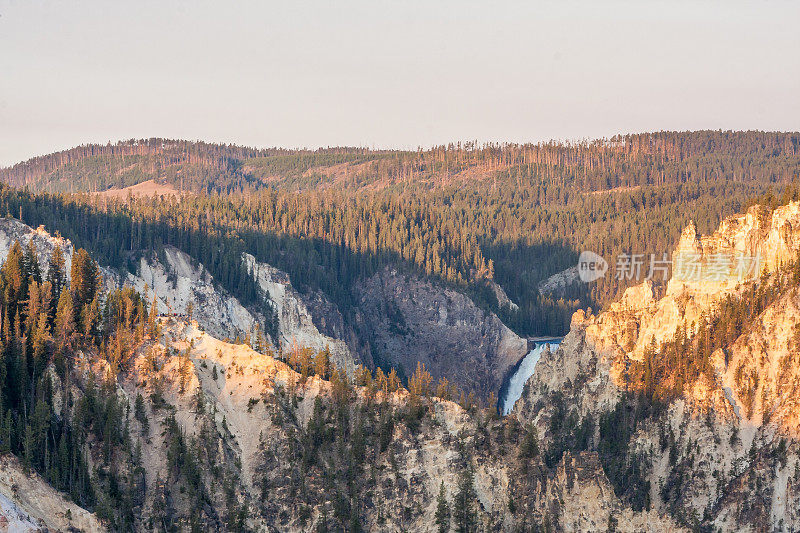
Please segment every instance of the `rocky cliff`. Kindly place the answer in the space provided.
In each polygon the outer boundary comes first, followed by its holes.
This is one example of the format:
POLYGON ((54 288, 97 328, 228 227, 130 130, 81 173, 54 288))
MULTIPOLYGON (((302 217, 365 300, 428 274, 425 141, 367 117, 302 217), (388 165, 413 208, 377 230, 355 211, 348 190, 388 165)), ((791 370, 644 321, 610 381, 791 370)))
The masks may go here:
MULTIPOLYGON (((717 261, 714 280, 675 276, 664 288, 648 282, 628 290, 622 299, 597 316, 575 313, 570 333, 556 350, 544 352, 511 417, 498 418, 495 412, 402 390, 356 371, 349 377, 330 369, 295 371, 280 359, 282 353, 221 340, 235 327, 245 334, 251 320, 218 290, 204 269, 173 249, 140 265, 138 273, 122 281, 106 270, 112 285, 125 282, 154 291, 169 310, 180 313, 191 298, 206 294, 207 311, 187 317, 160 317, 158 334, 143 335, 130 361, 123 361, 116 373, 92 348, 74 354, 74 373, 65 378, 49 369, 56 412, 79 418, 84 405, 101 405, 120 415, 123 435, 113 442, 96 429, 88 435, 89 468, 98 489, 125 493, 136 529, 309 531, 326 526, 333 530, 434 531, 439 491, 455 516, 465 506, 479 528, 490 531, 676 531, 691 530, 791 531, 800 528, 800 454, 798 443, 800 304, 796 278, 789 269, 800 244, 800 203, 769 212, 759 208, 725 221, 714 235, 699 238, 691 225, 682 235, 676 254, 695 258, 701 272, 717 261), (733 339, 728 331, 702 371, 674 396, 647 396, 634 376, 654 359, 665 358, 681 332, 696 342, 706 320, 741 298, 754 298, 751 315, 733 339), (745 256, 764 260, 753 273, 719 275, 719 257, 745 256)), ((411 371, 420 360, 433 372, 480 394, 496 391, 506 372, 525 354, 525 343, 464 296, 396 271, 386 270, 361 283, 357 332, 368 337, 371 355, 411 371)), ((317 349, 327 347, 341 368, 353 371, 355 361, 342 315, 320 294, 299 295, 282 272, 245 256, 250 271, 276 307, 280 344, 299 342, 317 349)), ((97 517, 63 502, 47 511, 18 496, 0 477, 0 507, 22 527, 64 528, 68 507, 74 527, 103 528, 97 517)), ((33 239, 44 256, 56 238, 8 220, 0 224, 0 247, 33 239)), ((98 499, 98 516, 114 516, 98 499)), ((256 322, 258 314, 241 307, 256 322)))
POLYGON ((235 298, 217 284, 205 268, 183 252, 171 246, 165 246, 162 254, 143 257, 139 260, 136 273, 125 272, 121 277, 112 272, 108 273, 109 279, 119 286, 130 285, 150 301, 152 294, 156 295, 160 313, 188 315, 190 308, 193 317, 214 335, 223 338, 243 338, 249 335, 254 335, 257 327, 263 328, 264 317, 256 310, 246 308, 235 298))
MULTIPOLYGON (((437 497, 441 487, 453 514, 467 471, 471 477, 467 498, 476 526, 488 531, 517 531, 540 527, 566 531, 604 530, 611 521, 617 523, 619 531, 676 531, 680 529, 663 512, 635 512, 615 495, 594 453, 566 454, 551 471, 537 453, 521 454, 519 450, 526 433, 513 418, 499 419, 489 410, 466 410, 454 403, 431 397, 413 397, 403 390, 387 393, 374 383, 354 387, 297 373, 282 362, 245 346, 220 341, 184 319, 162 318, 160 339, 141 346, 127 371, 111 377, 106 363, 86 351, 79 356, 77 378, 69 385, 76 400, 98 387, 122 405, 133 454, 130 462, 124 452, 107 455, 99 441, 90 447, 94 469, 115 471, 122 479, 142 477, 130 489, 139 509, 135 517, 136 529, 199 527, 204 530, 314 531, 322 527, 396 532, 436 530, 437 497)), ((59 404, 63 401, 66 385, 56 378, 54 393, 59 404)))
POLYGON ((274 306, 278 321, 278 344, 288 350, 295 344, 317 350, 329 349, 332 361, 339 367, 351 374, 360 360, 343 339, 352 338, 352 331, 346 326, 339 310, 322 294, 318 292, 301 296, 294 288, 287 274, 267 264, 258 262, 252 255, 246 254, 244 260, 259 286, 268 296, 274 306))
MULTIPOLYGON (((236 339, 255 338, 259 329, 265 334, 267 327, 266 309, 244 306, 217 283, 203 265, 195 261, 185 253, 171 246, 165 246, 162 253, 145 255, 135 262, 135 272, 119 272, 101 265, 105 289, 129 286, 143 294, 148 302, 155 296, 159 313, 186 316, 191 307, 193 317, 206 331, 219 338, 236 339)), ((322 294, 301 295, 292 287, 288 275, 245 254, 243 260, 268 299, 264 304, 274 306, 277 316, 278 338, 273 340, 276 349, 289 348, 296 342, 301 346, 320 350, 329 346, 334 363, 350 372, 361 361, 341 338, 346 338, 356 344, 351 330, 346 328, 337 309, 322 294), (324 334, 319 329, 326 329, 331 334, 324 334)), ((45 273, 54 247, 59 246, 64 252, 67 274, 70 270, 74 247, 68 239, 51 235, 43 228, 34 229, 14 219, 0 219, 0 263, 5 259, 12 244, 17 240, 25 247, 32 241, 36 247, 39 262, 45 273)))
MULTIPOLYGON (((800 528, 800 449, 798 445, 798 407, 800 400, 800 368, 797 354, 800 295, 785 266, 794 261, 800 248, 800 204, 793 203, 771 211, 755 206, 743 215, 727 218, 713 235, 698 237, 692 224, 685 229, 672 259, 689 258, 700 276, 674 272, 660 299, 650 281, 627 290, 623 298, 598 316, 575 315, 570 332, 557 350, 543 355, 515 410, 520 421, 533 424, 546 446, 564 446, 565 441, 555 428, 571 416, 574 428, 589 427, 586 447, 602 449, 610 442, 625 444, 617 451, 626 456, 624 468, 638 472, 638 483, 647 490, 641 497, 649 507, 671 513, 683 525, 725 530, 786 531, 800 528), (629 374, 640 364, 647 368, 653 358, 664 358, 683 331, 692 339, 705 319, 716 316, 727 302, 741 302, 744 307, 755 307, 758 302, 743 300, 778 290, 766 307, 740 326, 743 332, 733 341, 717 341, 722 346, 710 355, 710 368, 684 387, 679 397, 663 399, 643 409, 629 374), (739 257, 759 257, 758 268, 744 274, 735 267, 739 257), (604 423, 622 420, 630 423, 612 432, 604 423), (620 439, 609 440, 608 433, 614 433, 620 439)), ((734 324, 714 331, 724 339, 734 329, 734 324)), ((627 491, 620 483, 616 492, 627 491)))
POLYGON ((70 501, 51 487, 35 473, 26 470, 15 457, 9 455, 0 457, 0 531, 12 532, 67 531, 101 532, 108 530, 96 516, 70 501))
POLYGON ((43 226, 34 229, 13 218, 0 218, 0 262, 4 262, 13 244, 18 241, 24 248, 32 241, 36 248, 39 261, 45 271, 54 248, 59 246, 64 254, 66 271, 70 272, 73 252, 73 247, 70 241, 57 235, 50 235, 43 226))
MULTIPOLYGON (((149 303, 155 294, 160 313, 186 314, 190 304, 193 308, 193 314, 204 327, 217 336, 231 338, 242 337, 253 333, 255 325, 264 318, 245 308, 237 300, 216 284, 204 267, 191 259, 188 255, 171 246, 165 246, 162 254, 153 254, 140 258, 136 263, 136 273, 120 272, 100 265, 106 290, 127 285, 132 287, 144 295, 149 303)), ((66 270, 69 275, 74 247, 68 239, 51 235, 42 227, 35 230, 15 219, 0 219, 0 261, 4 261, 12 244, 16 241, 26 247, 30 241, 35 245, 42 270, 46 272, 53 249, 58 245, 64 254, 66 270)))
MULTIPOLYGON (((618 530, 672 530, 678 526, 662 510, 637 511, 615 494, 595 454, 579 453, 558 457, 552 465, 538 450, 530 432, 511 417, 500 419, 492 408, 483 410, 468 402, 463 406, 424 394, 413 395, 394 384, 367 377, 360 370, 349 377, 330 368, 296 371, 279 359, 286 354, 265 347, 262 354, 247 345, 216 338, 243 334, 258 317, 215 286, 207 271, 174 248, 167 248, 161 257, 143 258, 135 275, 104 270, 107 288, 128 284, 156 295, 163 315, 154 329, 130 335, 132 354, 110 365, 91 344, 71 354, 68 373, 52 364, 46 370, 55 418, 70 418, 85 438, 87 467, 97 496, 93 515, 65 501, 40 480, 27 485, 22 497, 0 479, 0 504, 15 527, 99 530, 129 524, 137 530, 208 530, 309 531, 326 526, 334 530, 435 531, 439 490, 453 513, 485 530, 516 531, 534 528, 579 531, 618 522, 618 530), (184 316, 189 302, 195 302, 194 321, 184 316), (123 508, 109 505, 110 494, 123 508)), ((478 310, 465 296, 387 271, 364 287, 364 314, 382 328, 390 328, 387 307, 401 313, 408 331, 389 331, 404 338, 406 353, 424 348, 430 366, 458 361, 452 379, 468 382, 472 365, 494 386, 525 351, 524 342, 509 332, 494 316, 478 310)), ((341 316, 321 294, 299 295, 282 272, 245 256, 250 271, 276 308, 281 344, 298 342, 317 349, 326 347, 346 370, 349 345, 331 336, 348 332, 341 316)), ((8 220, 7 243, 34 239, 43 265, 56 243, 71 257, 72 244, 8 220)))
POLYGON ((435 379, 445 377, 466 391, 472 391, 484 399, 491 393, 497 395, 507 374, 527 353, 527 342, 511 331, 494 314, 481 310, 466 296, 455 291, 439 287, 429 281, 388 268, 362 282, 359 289, 360 332, 369 341, 374 360, 400 368, 410 377, 418 362, 424 363, 435 379))

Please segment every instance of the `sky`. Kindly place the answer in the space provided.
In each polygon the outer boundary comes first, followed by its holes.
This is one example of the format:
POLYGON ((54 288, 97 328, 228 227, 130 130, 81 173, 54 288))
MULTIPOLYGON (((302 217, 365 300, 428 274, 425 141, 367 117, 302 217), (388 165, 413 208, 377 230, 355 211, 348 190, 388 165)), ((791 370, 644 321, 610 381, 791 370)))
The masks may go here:
POLYGON ((527 142, 600 138, 628 132, 711 129, 800 131, 800 2, 763 0, 575 1, 367 0, 307 1, 89 1, 0 0, 0 166, 85 143, 152 137, 198 139, 260 147, 310 147, 342 145, 390 148, 415 148, 462 140, 527 142))

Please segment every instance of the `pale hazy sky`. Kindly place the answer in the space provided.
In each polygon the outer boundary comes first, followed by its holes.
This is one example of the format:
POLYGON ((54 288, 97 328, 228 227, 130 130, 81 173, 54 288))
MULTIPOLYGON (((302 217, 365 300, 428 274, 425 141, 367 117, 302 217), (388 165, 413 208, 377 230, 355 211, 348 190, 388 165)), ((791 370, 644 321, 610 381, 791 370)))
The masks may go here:
POLYGON ((340 145, 411 148, 458 140, 526 141, 593 138, 634 131, 704 129, 800 130, 800 2, 783 1, 537 1, 298 1, 268 2, 0 0, 0 166, 83 143, 155 136, 228 142, 256 146, 310 147, 340 145))

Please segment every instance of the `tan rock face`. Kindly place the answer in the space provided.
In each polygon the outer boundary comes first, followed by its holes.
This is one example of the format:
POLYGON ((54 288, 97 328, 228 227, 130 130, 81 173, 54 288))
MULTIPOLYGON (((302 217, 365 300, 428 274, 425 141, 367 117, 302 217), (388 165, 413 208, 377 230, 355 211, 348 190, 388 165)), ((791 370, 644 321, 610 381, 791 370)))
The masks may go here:
POLYGON ((726 219, 714 234, 698 238, 693 223, 684 230, 673 256, 696 254, 701 279, 674 277, 667 284, 664 298, 655 299, 652 283, 647 281, 640 285, 627 289, 621 300, 610 305, 608 310, 597 317, 587 319, 586 327, 589 342, 600 349, 621 350, 634 359, 640 359, 645 348, 653 341, 658 345, 671 339, 680 325, 691 334, 702 313, 713 313, 719 302, 729 295, 738 294, 745 282, 757 279, 763 271, 773 272, 781 266, 795 260, 800 249, 800 202, 778 208, 770 214, 758 206, 751 207, 747 214, 726 219), (738 258, 757 258, 757 266, 741 276, 737 275, 736 269, 738 258), (728 267, 728 273, 720 279, 709 270, 715 262, 728 267))
POLYGON ((22 466, 15 456, 6 455, 0 458, 0 530, 26 532, 54 530, 60 531, 75 530, 90 532, 102 532, 108 530, 94 515, 70 501, 50 486, 37 474, 24 471, 22 466))
POLYGON ((613 523, 615 531, 626 532, 670 532, 685 531, 668 518, 655 511, 635 512, 620 502, 607 478, 603 474, 602 468, 597 454, 593 452, 582 452, 576 455, 566 453, 556 468, 555 477, 557 481, 552 489, 563 506, 563 530, 568 532, 607 531, 613 523))
MULTIPOLYGON (((764 310, 737 341, 712 355, 714 374, 700 379, 664 411, 641 423, 632 441, 632 450, 642 456, 650 485, 652 506, 680 517, 694 515, 716 528, 746 527, 763 530, 800 527, 797 490, 800 468, 798 441, 800 426, 800 334, 800 297, 796 288, 791 288, 764 310)), ((761 266, 748 276, 727 275, 718 280, 672 278, 660 299, 650 282, 628 289, 621 300, 597 317, 576 312, 569 335, 554 353, 544 353, 514 413, 523 423, 532 422, 547 446, 550 421, 556 412, 553 402, 556 397, 581 418, 597 418, 623 398, 625 385, 624 373, 631 360, 641 360, 645 349, 653 343, 657 348, 672 339, 679 327, 692 334, 702 314, 713 315, 724 298, 741 294, 746 283, 756 283, 762 271, 773 272, 796 259, 800 246, 800 203, 793 203, 770 212, 756 205, 743 215, 727 218, 713 235, 698 237, 692 224, 685 229, 673 255, 695 255, 702 269, 721 257, 758 257, 761 266)))
MULTIPOLYGON (((161 320, 163 334, 157 343, 145 344, 137 355, 132 369, 117 379, 117 396, 131 407, 139 394, 144 397, 149 430, 135 416, 130 419, 131 440, 140 447, 146 487, 137 528, 146 530, 149 518, 157 514, 157 500, 166 488, 170 493, 168 508, 176 521, 185 521, 193 505, 180 488, 187 480, 171 477, 170 444, 176 430, 197 454, 209 500, 208 515, 219 517, 218 527, 225 530, 227 491, 233 491, 236 502, 246 502, 249 510, 247 525, 255 530, 309 531, 336 506, 335 494, 318 467, 310 468, 298 490, 299 446, 306 445, 305 432, 320 421, 320 413, 331 413, 335 385, 315 377, 304 379, 282 362, 244 346, 221 341, 182 320, 169 318, 161 320), (166 403, 157 410, 151 400, 156 390, 166 403), (172 430, 167 421, 173 417, 176 423, 172 430), (198 398, 202 398, 203 408, 198 410, 198 398)), ((429 409, 415 429, 404 422, 409 399, 404 390, 386 397, 358 387, 347 403, 353 427, 385 399, 395 421, 383 452, 369 443, 358 462, 361 473, 355 479, 359 492, 362 528, 368 531, 435 531, 436 498, 442 482, 451 505, 458 489, 459 477, 466 467, 474 469, 474 506, 479 525, 490 531, 518 531, 522 524, 546 524, 568 531, 583 531, 608 524, 610 515, 618 518, 621 531, 634 531, 655 523, 651 530, 676 531, 675 523, 661 512, 635 513, 616 497, 594 454, 566 456, 552 473, 542 468, 541 458, 521 459, 518 450, 521 431, 511 419, 489 419, 484 412, 468 412, 453 402, 433 398, 424 400, 429 409), (513 499, 516 509, 512 512, 509 501, 513 499)), ((73 390, 76 398, 90 375, 105 375, 108 366, 86 354, 80 357, 81 378, 73 390)), ((330 431, 340 431, 341 419, 328 420, 330 431)), ((92 454, 97 465, 102 464, 102 454, 96 448, 92 454)), ((364 422, 371 426, 380 422, 380 416, 364 422)), ((64 394, 57 382, 56 395, 64 394)))
POLYGON ((798 332, 800 321, 800 296, 796 289, 790 291, 763 312, 752 326, 750 332, 741 337, 725 352, 718 350, 712 358, 721 384, 731 405, 739 419, 759 426, 768 424, 788 435, 800 438, 800 348, 798 332))

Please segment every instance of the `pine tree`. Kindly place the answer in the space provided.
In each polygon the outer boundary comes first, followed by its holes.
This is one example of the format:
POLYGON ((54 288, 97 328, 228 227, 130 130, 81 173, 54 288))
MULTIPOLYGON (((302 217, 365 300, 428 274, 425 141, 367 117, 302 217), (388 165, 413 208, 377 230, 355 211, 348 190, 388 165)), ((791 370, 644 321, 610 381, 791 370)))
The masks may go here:
POLYGON ((71 289, 74 295, 76 310, 82 311, 85 306, 93 301, 97 295, 102 283, 102 276, 98 265, 91 257, 85 249, 78 249, 73 256, 71 271, 71 289))
POLYGON ((392 368, 389 373, 387 377, 387 381, 388 387, 389 392, 395 392, 401 388, 401 381, 399 377, 395 368, 392 368))
POLYGON ((34 374, 39 375, 44 371, 48 361, 48 356, 47 349, 48 345, 52 340, 46 314, 43 313, 38 315, 38 320, 31 334, 31 342, 33 353, 34 374))
POLYGON ((12 447, 12 437, 13 431, 11 415, 11 409, 5 411, 5 416, 0 421, 0 453, 7 453, 11 451, 12 447))
POLYGON ((519 453, 522 458, 532 458, 538 456, 539 452, 537 434, 537 430, 533 424, 529 424, 526 428, 526 432, 520 445, 519 453))
POLYGON ((474 505, 476 497, 476 493, 474 487, 474 475, 471 466, 468 465, 460 474, 458 486, 458 491, 455 496, 453 506, 453 519, 457 533, 474 533, 477 529, 477 514, 474 505))
POLYGON ((190 363, 189 353, 189 349, 187 348, 186 352, 179 357, 178 365, 179 385, 179 393, 184 394, 189 381, 190 363))
POLYGON ((5 290, 4 298, 6 305, 6 312, 11 316, 16 313, 18 304, 27 298, 27 281, 28 277, 26 271, 23 251, 19 242, 15 241, 12 245, 2 269, 3 286, 5 290))
POLYGON ((71 347, 73 342, 76 329, 74 318, 74 306, 70 290, 63 290, 59 299, 55 320, 55 327, 56 337, 60 350, 71 347))
POLYGON ((99 333, 100 321, 101 317, 100 310, 99 295, 95 294, 94 298, 88 303, 83 306, 80 315, 80 323, 85 342, 92 343, 99 333))
POLYGON ((412 397, 429 396, 431 387, 433 380, 432 376, 427 370, 425 364, 418 360, 417 366, 415 371, 409 380, 409 391, 412 397))
POLYGON ((144 399, 139 392, 135 400, 134 413, 135 418, 139 421, 142 429, 142 433, 146 435, 149 431, 149 422, 146 415, 145 407, 144 403, 144 399))
POLYGON ((25 250, 24 259, 27 274, 30 279, 38 283, 42 282, 41 270, 39 264, 37 251, 33 240, 30 240, 25 250))
POLYGON ((195 413, 198 415, 205 413, 205 398, 203 394, 202 386, 198 386, 195 392, 194 401, 195 413))
POLYGON ((447 533, 450 529, 450 508, 446 496, 446 492, 443 480, 440 484, 440 490, 437 499, 437 507, 435 515, 435 523, 437 524, 439 533, 447 533))
POLYGON ((314 373, 323 379, 327 379, 329 375, 330 369, 330 349, 326 346, 324 350, 318 352, 314 360, 315 369, 314 373))
POLYGON ((349 533, 361 533, 362 529, 359 515, 357 501, 354 500, 351 505, 350 525, 349 529, 349 533))
POLYGON ((151 338, 156 339, 160 336, 161 332, 161 326, 158 320, 158 306, 155 297, 153 303, 149 311, 148 320, 148 325, 147 332, 151 338))
POLYGON ((55 309, 62 292, 66 285, 66 281, 65 260, 60 246, 56 246, 51 255, 46 279, 51 285, 52 289, 53 307, 51 316, 55 316, 55 309))

